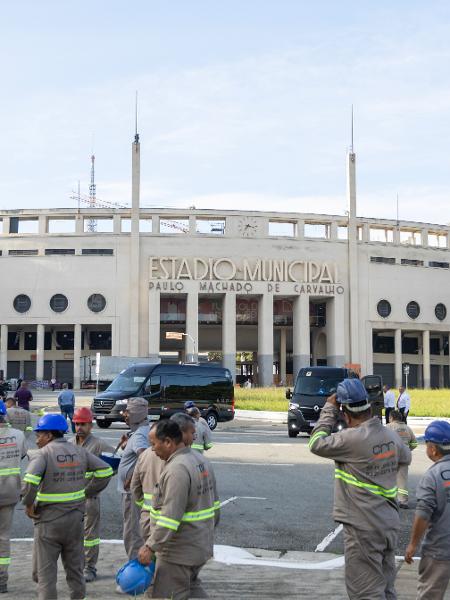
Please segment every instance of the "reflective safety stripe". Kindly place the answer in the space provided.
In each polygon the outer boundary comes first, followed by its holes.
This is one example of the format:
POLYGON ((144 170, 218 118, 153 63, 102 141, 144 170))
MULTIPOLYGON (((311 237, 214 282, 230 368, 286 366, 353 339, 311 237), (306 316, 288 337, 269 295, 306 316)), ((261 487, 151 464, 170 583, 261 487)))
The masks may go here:
POLYGON ((352 475, 340 469, 335 468, 335 478, 341 480, 346 484, 365 489, 370 492, 376 495, 380 495, 386 498, 395 498, 397 494, 397 487, 389 489, 384 488, 381 486, 379 486, 362 482, 357 479, 352 475))
POLYGON ((203 444, 199 444, 193 443, 191 446, 192 449, 200 450, 204 450, 204 446, 203 444))
POLYGON ((86 479, 90 479, 93 478, 94 474, 92 471, 86 471, 85 473, 85 477, 86 479))
POLYGON ((0 557, 0 565, 9 565, 11 562, 11 558, 9 557, 0 557))
POLYGON ((142 500, 135 500, 135 503, 139 508, 143 508, 144 506, 144 501, 142 500))
POLYGON ((415 449, 418 445, 418 443, 416 442, 410 442, 409 445, 410 449, 415 449))
POLYGON ((31 426, 27 426, 25 429, 25 431, 33 431, 33 427, 31 426))
POLYGON ((151 505, 149 508, 152 517, 156 519, 157 519, 160 514, 161 511, 159 510, 154 509, 151 505))
POLYGON ((35 475, 30 473, 26 473, 23 480, 25 483, 29 483, 35 485, 39 485, 42 479, 42 477, 38 475, 35 475))
POLYGON ((95 538, 97 539, 90 540, 84 539, 84 547, 91 547, 98 546, 100 543, 100 538, 95 538))
POLYGON ((144 493, 143 495, 144 499, 141 504, 142 509, 144 510, 151 511, 152 507, 150 506, 152 505, 147 502, 151 502, 152 498, 153 498, 153 494, 144 493))
POLYGON ((325 431, 317 431, 317 432, 313 434, 308 444, 309 448, 311 448, 318 438, 323 437, 330 435, 325 431))
POLYGON ((85 500, 85 490, 83 489, 78 491, 66 493, 47 493, 37 492, 37 500, 40 502, 72 502, 78 500, 85 500))
POLYGON ((215 517, 215 511, 220 509, 220 501, 216 501, 213 506, 199 511, 187 512, 183 514, 181 521, 177 521, 161 515, 160 511, 156 510, 150 505, 144 505, 143 508, 149 511, 151 516, 156 522, 156 524, 162 525, 170 529, 177 530, 181 522, 194 522, 212 519, 215 517))
POLYGON ((207 449, 207 450, 213 447, 213 444, 212 443, 209 443, 205 444, 205 449, 207 449))
POLYGON ((212 519, 215 515, 215 511, 213 506, 209 508, 198 511, 184 513, 182 520, 184 522, 191 522, 212 519))
POLYGON ((220 500, 218 500, 214 502, 214 510, 219 510, 220 508, 220 500))
POLYGON ((0 470, 0 476, 7 476, 16 475, 20 475, 20 468, 3 468, 1 469, 0 470))
POLYGON ((111 467, 106 467, 108 468, 98 469, 94 471, 93 476, 96 478, 105 478, 110 477, 113 475, 113 471, 111 467))
POLYGON ((159 515, 157 519, 156 524, 172 530, 177 531, 179 527, 180 523, 181 522, 161 515, 159 515))
POLYGON ((409 494, 408 490, 403 489, 399 488, 398 489, 398 493, 404 495, 408 496, 409 494))

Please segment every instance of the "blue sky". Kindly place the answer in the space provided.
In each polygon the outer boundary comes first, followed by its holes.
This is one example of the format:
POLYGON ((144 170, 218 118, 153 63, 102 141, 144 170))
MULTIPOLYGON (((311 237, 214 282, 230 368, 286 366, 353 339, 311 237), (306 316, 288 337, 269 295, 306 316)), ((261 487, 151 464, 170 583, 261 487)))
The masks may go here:
POLYGON ((194 206, 222 209, 241 208, 343 214, 346 208, 345 155, 350 142, 350 106, 355 105, 355 147, 357 155, 358 214, 395 219, 395 197, 400 194, 400 218, 440 223, 450 222, 450 4, 446 1, 319 1, 313 4, 302 0, 160 0, 70 2, 35 0, 0 4, 0 49, 2 60, 2 84, 0 119, 0 191, 2 208, 75 206, 69 195, 80 179, 83 193, 88 191, 92 138, 96 157, 98 197, 125 204, 130 201, 130 146, 134 132, 134 92, 139 89, 139 127, 142 145, 142 204, 149 206, 194 206))

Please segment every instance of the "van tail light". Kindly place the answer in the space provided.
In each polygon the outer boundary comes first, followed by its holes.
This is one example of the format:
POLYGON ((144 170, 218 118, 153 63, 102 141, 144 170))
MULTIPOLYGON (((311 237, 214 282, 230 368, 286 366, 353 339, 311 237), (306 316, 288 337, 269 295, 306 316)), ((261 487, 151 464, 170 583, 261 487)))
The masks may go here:
POLYGON ((234 413, 235 409, 235 402, 234 391, 233 389, 232 396, 232 410, 234 413))

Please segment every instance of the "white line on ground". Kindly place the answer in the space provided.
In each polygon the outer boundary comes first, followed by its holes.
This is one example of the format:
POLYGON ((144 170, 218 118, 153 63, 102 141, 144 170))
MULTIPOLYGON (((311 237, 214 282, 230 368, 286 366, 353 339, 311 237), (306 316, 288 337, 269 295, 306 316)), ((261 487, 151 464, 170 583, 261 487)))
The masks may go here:
POLYGON ((317 546, 315 550, 315 552, 323 552, 329 545, 338 535, 342 530, 344 525, 340 524, 339 524, 337 528, 333 531, 328 534, 317 546))
POLYGON ((221 503, 220 506, 221 508, 226 505, 238 499, 255 500, 267 500, 267 498, 259 497, 239 496, 236 496, 229 498, 221 503))
POLYGON ((225 465, 253 466, 274 467, 274 466, 289 467, 293 467, 295 464, 287 463, 273 463, 267 464, 269 463, 247 462, 243 462, 221 461, 210 461, 212 464, 225 465))

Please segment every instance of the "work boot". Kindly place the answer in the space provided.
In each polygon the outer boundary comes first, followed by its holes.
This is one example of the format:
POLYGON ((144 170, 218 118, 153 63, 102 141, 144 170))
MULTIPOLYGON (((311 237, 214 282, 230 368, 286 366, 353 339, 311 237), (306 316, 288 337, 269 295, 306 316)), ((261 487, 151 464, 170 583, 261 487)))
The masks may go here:
POLYGON ((84 576, 86 583, 94 582, 97 577, 97 573, 95 569, 90 568, 86 568, 84 571, 84 576))
POLYGON ((8 592, 7 587, 7 583, 1 583, 0 586, 0 594, 5 593, 7 593, 8 592))

